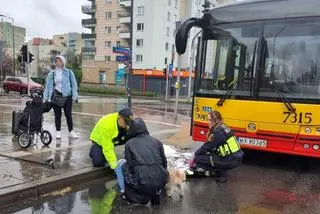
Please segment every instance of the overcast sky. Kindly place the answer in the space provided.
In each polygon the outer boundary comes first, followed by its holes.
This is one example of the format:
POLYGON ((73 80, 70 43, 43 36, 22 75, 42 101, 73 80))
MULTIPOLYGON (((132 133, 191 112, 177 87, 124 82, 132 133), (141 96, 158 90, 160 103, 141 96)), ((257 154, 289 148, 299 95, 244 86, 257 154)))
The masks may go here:
POLYGON ((70 32, 83 32, 87 31, 81 26, 81 18, 89 17, 81 13, 81 5, 90 4, 89 0, 0 0, 0 14, 6 15, 14 18, 15 24, 26 28, 27 40, 39 36, 45 38, 51 38, 53 34, 56 34, 70 32))

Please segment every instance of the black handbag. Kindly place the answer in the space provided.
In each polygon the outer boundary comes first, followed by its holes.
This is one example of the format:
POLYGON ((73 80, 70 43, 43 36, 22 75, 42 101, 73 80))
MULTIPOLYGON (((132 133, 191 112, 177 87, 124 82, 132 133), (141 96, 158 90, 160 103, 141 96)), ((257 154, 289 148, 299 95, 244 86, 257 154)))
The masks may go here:
POLYGON ((56 90, 54 90, 52 96, 51 100, 53 104, 58 106, 60 107, 64 107, 67 101, 68 97, 64 97, 62 93, 61 93, 56 90))
MULTIPOLYGON (((62 108, 64 107, 67 101, 70 96, 64 97, 63 94, 54 89, 52 95, 51 100, 52 104, 56 105, 62 108)), ((55 71, 53 74, 53 88, 55 88, 55 71)), ((72 87, 71 76, 70 69, 69 72, 69 80, 71 85, 71 89, 72 87)))

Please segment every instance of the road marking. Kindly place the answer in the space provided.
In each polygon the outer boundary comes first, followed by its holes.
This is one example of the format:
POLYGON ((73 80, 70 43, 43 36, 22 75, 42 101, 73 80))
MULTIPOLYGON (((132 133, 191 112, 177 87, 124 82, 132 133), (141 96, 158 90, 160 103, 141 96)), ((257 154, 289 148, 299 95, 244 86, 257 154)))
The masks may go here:
MULTIPOLYGON (((181 128, 181 126, 176 124, 159 121, 151 120, 143 120, 146 122, 154 123, 159 124, 181 128)), ((82 115, 86 116, 90 116, 101 117, 106 115, 98 114, 89 113, 79 112, 71 112, 74 114, 82 115)), ((0 106, 5 106, 16 107, 20 107, 21 105, 4 104, 0 104, 0 106)), ((148 110, 153 110, 151 109, 145 109, 148 110)), ((133 109, 135 109, 134 106, 133 109)), ((142 109, 141 107, 140 109, 142 109)), ((155 111, 157 111, 156 109, 155 111)))
MULTIPOLYGON (((176 127, 179 128, 182 126, 176 124, 159 121, 151 120, 145 120, 143 121, 153 123, 160 124, 170 126, 176 127)), ((77 112, 71 112, 74 114, 82 115, 86 116, 90 116, 101 117, 106 115, 96 114, 89 113, 77 112)), ((135 109, 134 107, 133 109, 135 109)))

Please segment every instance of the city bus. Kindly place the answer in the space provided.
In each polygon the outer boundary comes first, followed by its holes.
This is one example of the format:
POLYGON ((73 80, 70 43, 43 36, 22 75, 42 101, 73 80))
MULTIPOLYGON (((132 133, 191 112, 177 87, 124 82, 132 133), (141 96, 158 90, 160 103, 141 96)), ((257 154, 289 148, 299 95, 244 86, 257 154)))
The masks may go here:
POLYGON ((188 41, 188 33, 192 27, 200 28, 201 32, 198 41, 195 70, 192 122, 191 132, 194 140, 205 142, 207 129, 207 116, 209 111, 216 110, 221 111, 225 123, 230 126, 237 137, 242 148, 313 157, 320 157, 320 9, 320 0, 256 0, 254 1, 241 1, 216 7, 210 10, 205 11, 201 18, 192 17, 181 23, 177 31, 175 43, 177 54, 184 54, 188 41))

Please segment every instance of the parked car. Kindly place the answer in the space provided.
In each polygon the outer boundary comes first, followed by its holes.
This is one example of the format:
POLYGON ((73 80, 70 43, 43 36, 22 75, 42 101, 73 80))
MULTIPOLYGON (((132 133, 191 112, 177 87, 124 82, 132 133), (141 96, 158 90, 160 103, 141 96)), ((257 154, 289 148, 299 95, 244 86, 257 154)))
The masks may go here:
MULTIPOLYGON (((8 93, 11 91, 19 92, 22 94, 27 94, 28 90, 27 79, 26 77, 8 77, 3 83, 3 88, 6 93, 8 93)), ((33 80, 29 79, 30 91, 31 92, 37 89, 43 90, 43 89, 42 85, 39 84, 34 82, 33 80)))

